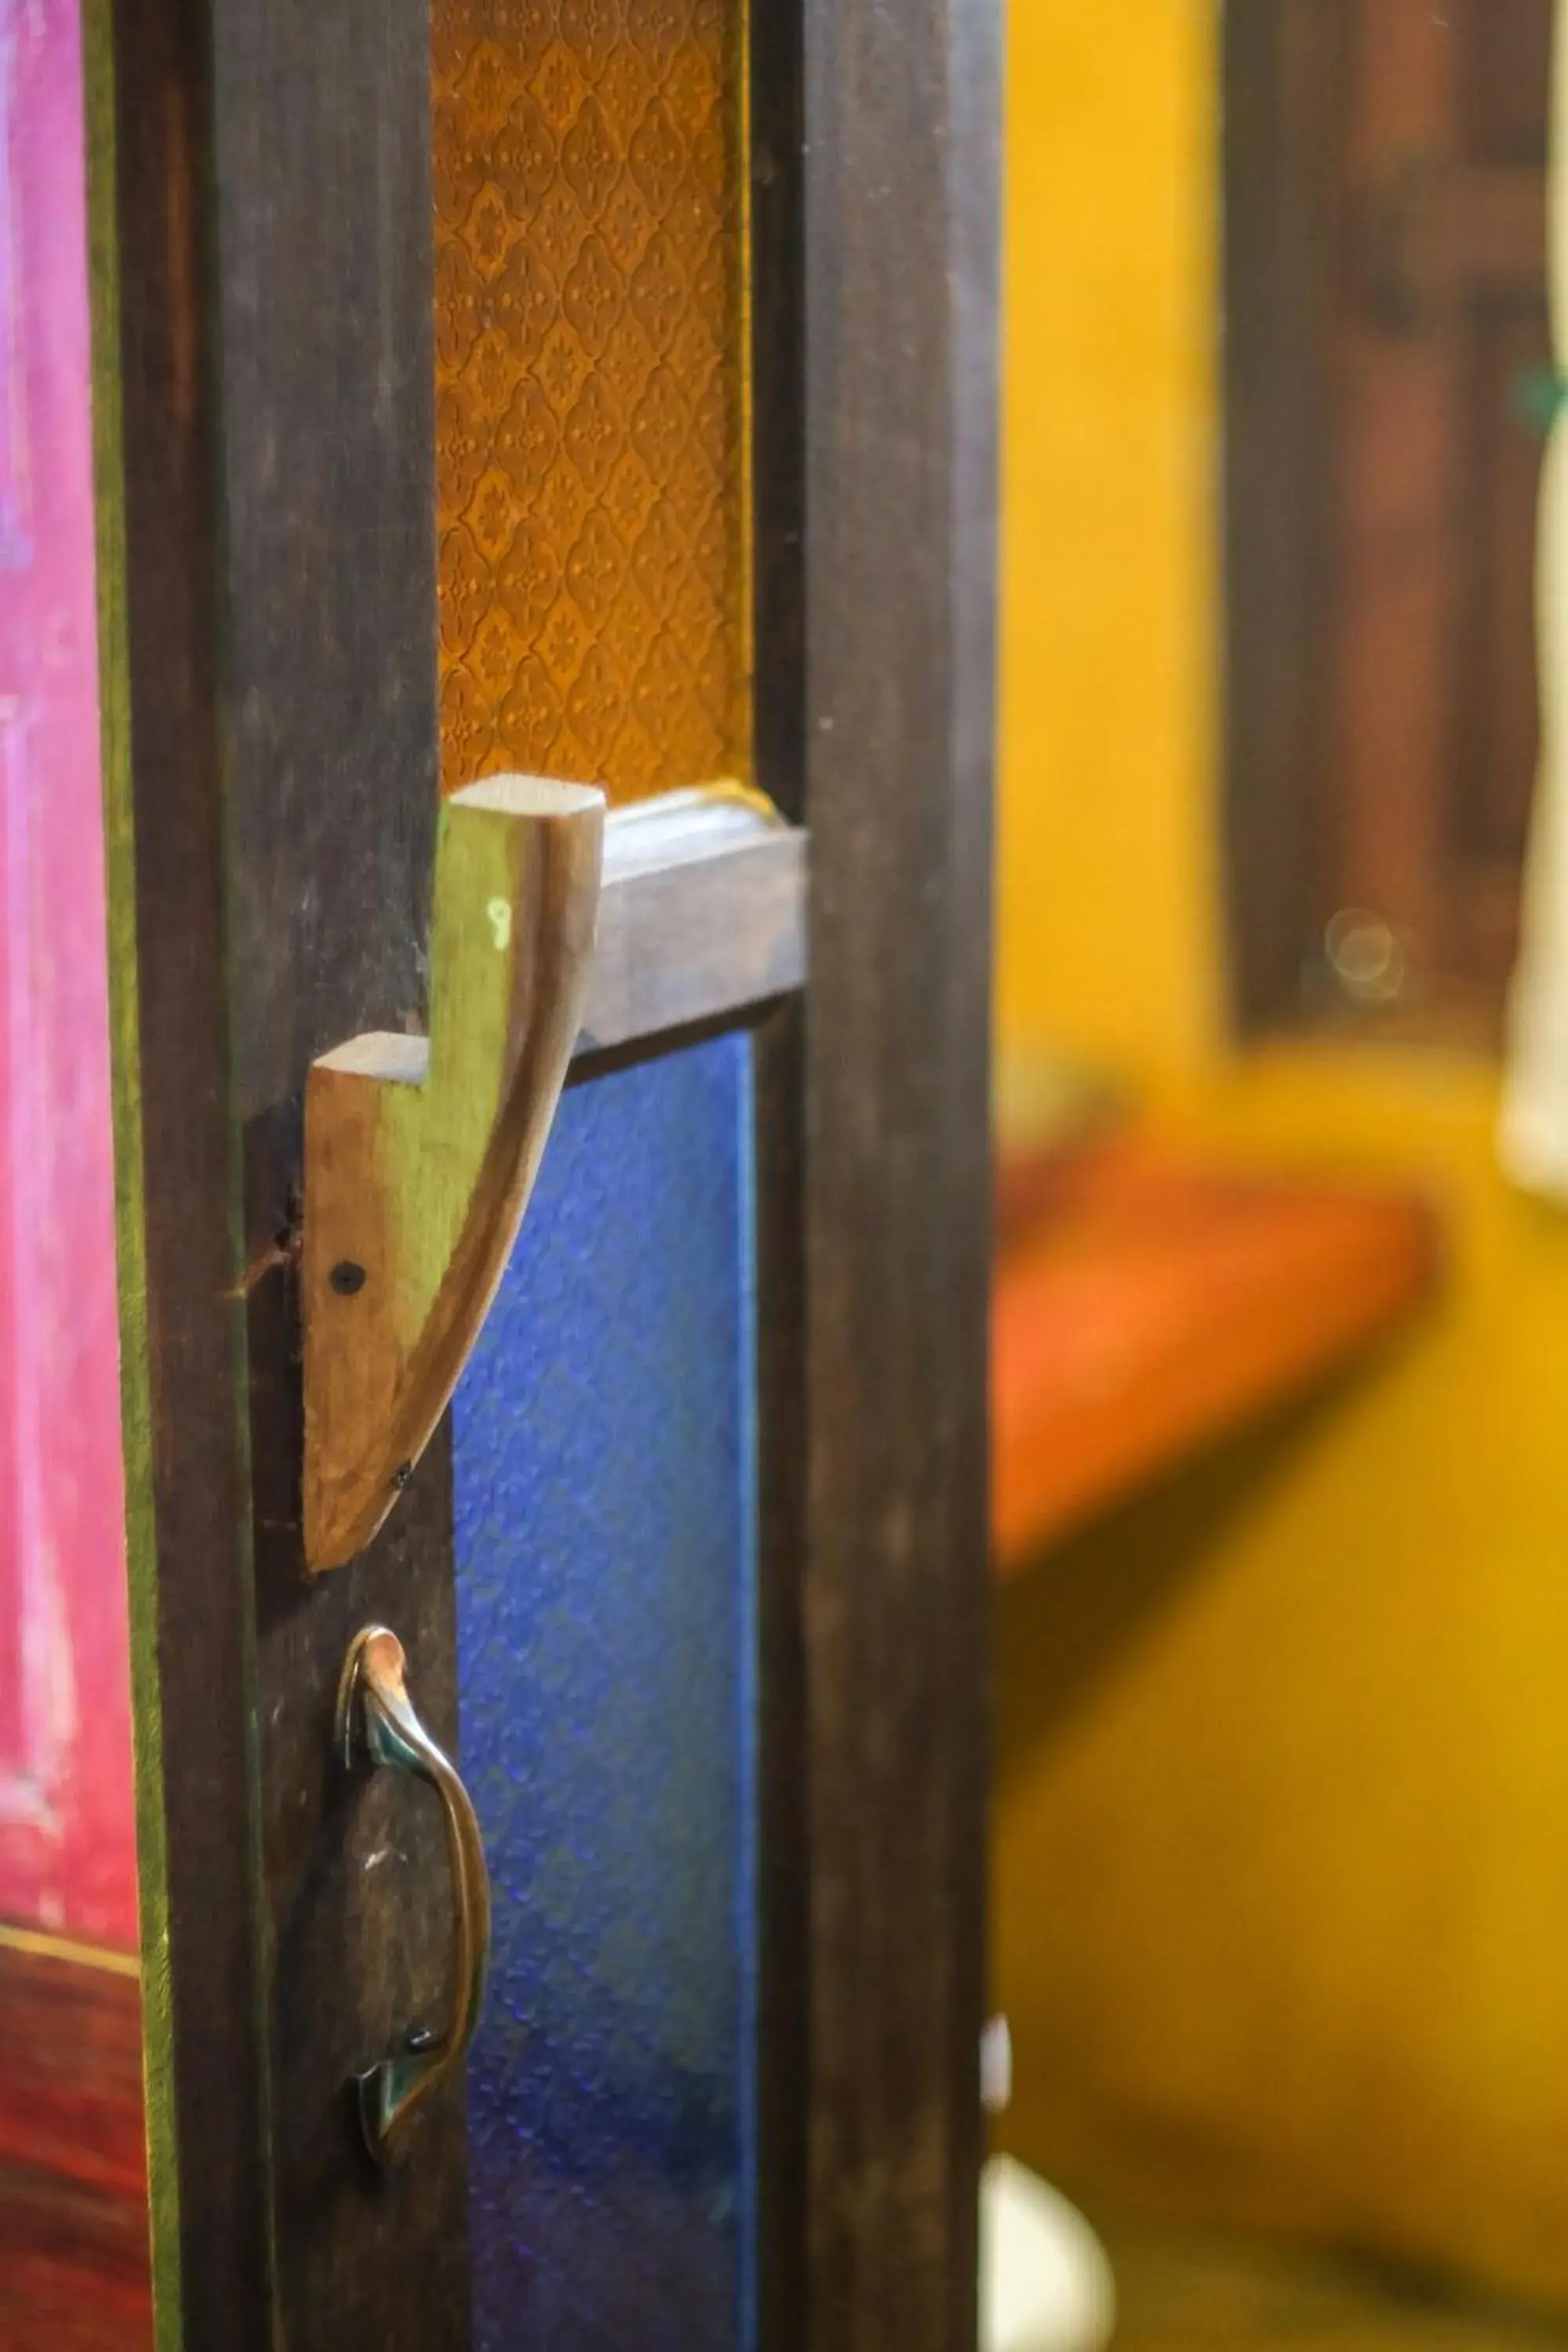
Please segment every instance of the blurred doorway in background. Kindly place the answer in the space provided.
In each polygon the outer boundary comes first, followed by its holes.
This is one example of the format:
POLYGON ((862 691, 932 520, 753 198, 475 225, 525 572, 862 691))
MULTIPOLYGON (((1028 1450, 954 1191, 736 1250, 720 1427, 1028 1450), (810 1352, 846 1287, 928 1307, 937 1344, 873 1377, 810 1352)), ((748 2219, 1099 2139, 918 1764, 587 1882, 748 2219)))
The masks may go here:
MULTIPOLYGON (((1388 1184, 1436 1213, 1444 1263, 1418 1309, 1292 1407, 1214 1414, 1204 1439, 1004 1561, 997 1659, 996 1978, 1018 2059, 1005 2146, 1074 2198, 1104 2233, 1116 2272, 1124 2348, 1271 2342, 1474 2346, 1568 2336, 1568 2002, 1560 1955, 1568 1906, 1568 1223, 1511 1184, 1498 1153, 1501 1033, 1538 752, 1542 452, 1559 402, 1545 292, 1553 8, 1542 0, 1148 0, 1133 13, 1016 0, 1009 162, 1012 267, 1003 824, 1002 1052, 1083 1071, 1113 1132, 1098 1163, 1080 1136, 1063 1145, 1019 1321, 1076 1413, 1131 1440, 1138 1395, 1190 1405, 1221 1308, 1255 1355, 1279 1339, 1297 1187, 1388 1184), (1252 1186, 1279 1221, 1245 1268, 1234 1262, 1252 1186), (1212 1256, 1184 1224, 1195 1170, 1213 1211, 1212 1256)), ((1334 1279, 1369 1329, 1377 1250, 1334 1279)), ((1331 1293, 1321 1267, 1296 1287, 1315 1313, 1331 1293)))
POLYGON ((1238 1012, 1247 1031, 1327 1023, 1460 1043, 1495 1040, 1517 949, 1520 889, 1539 740, 1533 607, 1540 462, 1557 398, 1546 294, 1546 187, 1552 0, 1232 0, 1226 13, 1224 145, 1227 816, 1232 951, 1238 1012))

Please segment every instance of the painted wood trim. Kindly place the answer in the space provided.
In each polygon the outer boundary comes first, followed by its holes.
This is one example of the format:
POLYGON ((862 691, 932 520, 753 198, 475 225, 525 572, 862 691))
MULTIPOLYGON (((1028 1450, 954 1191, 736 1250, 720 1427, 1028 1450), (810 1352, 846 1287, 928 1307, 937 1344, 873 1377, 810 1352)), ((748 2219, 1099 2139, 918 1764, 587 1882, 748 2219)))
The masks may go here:
POLYGON ((496 777, 450 796, 437 814, 429 1038, 373 1032, 316 1059, 306 1093, 302 1304, 304 1343, 304 1546, 312 1571, 341 1567, 365 1547, 387 1516, 443 1414, 498 1289, 532 1189, 582 1017, 593 956, 604 827, 604 796, 587 788, 526 777, 496 777))
POLYGON ((242 1432, 245 1376, 238 1282, 217 780, 222 771, 216 679, 219 561, 212 329, 212 110, 203 15, 160 0, 86 0, 101 707, 108 880, 121 1372, 154 2317, 159 2352, 206 2342, 257 2352, 269 2340, 259 1948, 255 1896, 249 1547, 242 1432))
POLYGON ((133 2205, 145 2263, 146 2161, 142 2125, 140 1974, 131 1956, 0 1927, 0 2163, 33 2169, 122 2196, 133 2205))
POLYGON ((800 989, 806 980, 808 841, 803 830, 785 826, 761 796, 698 792, 617 809, 608 820, 597 948, 576 1050, 586 1055, 746 1012, 800 989))
POLYGON ((78 2352, 153 2352, 153 2321, 148 2244, 147 2174, 142 2115, 141 1997, 135 1963, 120 1952, 102 1952, 0 1928, 0 2340, 6 2344, 68 2343, 78 2352))

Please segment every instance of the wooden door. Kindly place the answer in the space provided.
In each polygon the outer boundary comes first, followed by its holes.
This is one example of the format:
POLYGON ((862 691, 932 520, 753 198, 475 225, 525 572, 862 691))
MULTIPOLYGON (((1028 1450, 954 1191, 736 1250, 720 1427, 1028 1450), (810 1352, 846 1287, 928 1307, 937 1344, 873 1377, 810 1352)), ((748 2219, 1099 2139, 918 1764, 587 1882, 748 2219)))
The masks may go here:
POLYGON ((161 2329, 168 2345, 911 2347, 973 2340, 981 1977, 986 1134, 995 27, 990 14, 687 0, 334 0, 261 11, 240 0, 115 0, 101 61, 118 147, 101 218, 114 255, 126 583, 119 896, 134 979, 146 1314, 125 1326, 146 1444, 131 1457, 132 1584, 156 1613, 137 1672, 143 1766, 160 1801, 142 1854, 161 2329), (445 1424, 366 1550, 314 1578, 302 1557, 299 1261, 311 1244, 300 1100, 312 1059, 362 1031, 423 1027, 431 863, 440 795, 510 768, 600 785, 646 828, 611 858, 580 1045, 521 1236, 445 1424), (425 2101, 393 2163, 370 2161, 348 2087, 357 2072, 453 2012, 453 1923, 439 1808, 424 1792, 344 1770, 333 1713, 350 1644, 374 1622, 397 1633, 419 1714, 468 1777, 494 1891, 492 1990, 466 2070, 425 2101), (724 841, 695 836, 661 794, 720 783, 724 841))

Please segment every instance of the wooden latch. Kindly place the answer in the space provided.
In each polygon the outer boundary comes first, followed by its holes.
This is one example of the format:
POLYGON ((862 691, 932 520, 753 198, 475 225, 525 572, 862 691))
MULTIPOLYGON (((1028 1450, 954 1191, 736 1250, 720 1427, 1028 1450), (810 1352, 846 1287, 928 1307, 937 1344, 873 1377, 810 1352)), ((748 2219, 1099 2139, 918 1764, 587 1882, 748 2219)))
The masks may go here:
POLYGON ((582 1019, 594 950, 605 804, 597 790, 513 776, 492 778, 453 795, 440 810, 436 864, 428 1038, 377 1034, 354 1038, 313 1064, 306 1089, 302 1303, 304 1335, 304 1548, 310 1570, 335 1569, 359 1553, 379 1528, 437 1424, 491 1304, 528 1202, 582 1019))

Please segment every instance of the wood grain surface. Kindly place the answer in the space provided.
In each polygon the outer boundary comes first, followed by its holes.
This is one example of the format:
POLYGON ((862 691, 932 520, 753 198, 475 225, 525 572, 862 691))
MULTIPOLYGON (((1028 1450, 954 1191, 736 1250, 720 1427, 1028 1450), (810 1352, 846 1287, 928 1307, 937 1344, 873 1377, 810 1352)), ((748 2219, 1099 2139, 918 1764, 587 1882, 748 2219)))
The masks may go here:
POLYGON ((812 1974, 808 2341, 817 2352, 959 2352, 974 2342, 984 1924, 986 1643, 986 1304, 990 1223, 988 1120, 999 16, 991 1, 816 0, 805 38, 807 808, 815 859, 805 1099, 809 1482, 805 1619, 812 1974))
POLYGON ((268 2305, 259 1923, 256 1908, 245 1335, 238 1291, 222 785, 220 500, 215 316, 216 137, 205 9, 192 0, 119 0, 91 12, 101 563, 113 583, 103 656, 121 1223, 121 1326, 153 2245, 162 2346, 221 2344, 230 2352, 262 2352, 268 2305))
POLYGON ((426 2352, 467 2332, 467 2197, 460 2096, 426 2117, 420 2166, 369 2179, 342 2084, 447 1990, 449 1927, 409 1893, 441 1880, 435 1809, 398 1809, 399 1872, 363 1873, 389 1830, 387 1792, 353 1788, 331 1759, 332 1695, 349 1640, 372 1617, 392 1622, 408 1649, 426 1721, 445 1743, 456 1721, 449 1505, 444 1445, 430 1447, 387 1534, 343 1577, 308 1583, 300 1538, 301 1398, 289 1252, 301 1200, 301 1098, 312 1058, 357 1033, 420 1025, 437 782, 428 21, 423 0, 293 0, 261 13, 238 0, 116 0, 112 12, 123 421, 130 801, 125 878, 142 1119, 146 1286, 140 1339, 151 1391, 148 1646, 139 1706, 152 1801, 142 1835, 154 2139, 154 2207, 179 2259, 159 2320, 170 2347, 372 2344, 426 2352))
POLYGON ((698 1024, 742 1015, 802 986, 805 979, 809 840, 802 829, 785 825, 753 794, 738 796, 718 790, 668 795, 612 813, 607 826, 597 943, 578 1046, 582 1053, 607 1050, 698 1024))
MULTIPOLYGON (((420 0, 117 0, 136 939, 145 1167, 162 1822, 167 1832, 168 2006, 162 2013, 187 2345, 434 2352, 468 2341, 466 2157, 460 2092, 420 2112, 405 2163, 376 2179, 355 2143, 346 2076, 451 1998, 437 1810, 345 1779, 331 1757, 331 1700, 348 1642, 373 1617, 399 1633, 431 1731, 448 1744, 457 1713, 448 1459, 438 1433, 383 1532, 338 1576, 304 1576, 295 1276, 310 1066, 346 1037, 423 1027, 437 753, 428 19, 420 0)), ((865 0, 759 21, 758 236, 773 274, 757 297, 758 604, 777 634, 758 646, 758 781, 813 836, 810 1011, 770 1052, 764 1279, 780 1311, 763 1376, 780 1422, 762 1441, 776 1674, 765 1661, 770 1912, 797 1940, 769 1979, 763 2120, 784 2183, 764 2195, 763 2265, 790 2352, 952 2352, 973 2342, 983 1955, 988 1014, 998 19, 988 0, 889 12, 865 0)))
POLYGON ((89 1954, 0 1930, 0 2343, 16 2352, 152 2352, 153 2323, 142 2065, 142 2008, 136 1969, 119 1954, 89 1954))
POLYGON ((542 1158, 584 1008, 594 955, 604 824, 604 797, 594 790, 531 778, 497 776, 447 798, 437 818, 428 1038, 374 1032, 341 1045, 313 1062, 306 1091, 301 1305, 304 1353, 304 1544, 311 1570, 339 1568, 361 1550, 386 1517, 445 1411, 506 1267, 542 1158))

